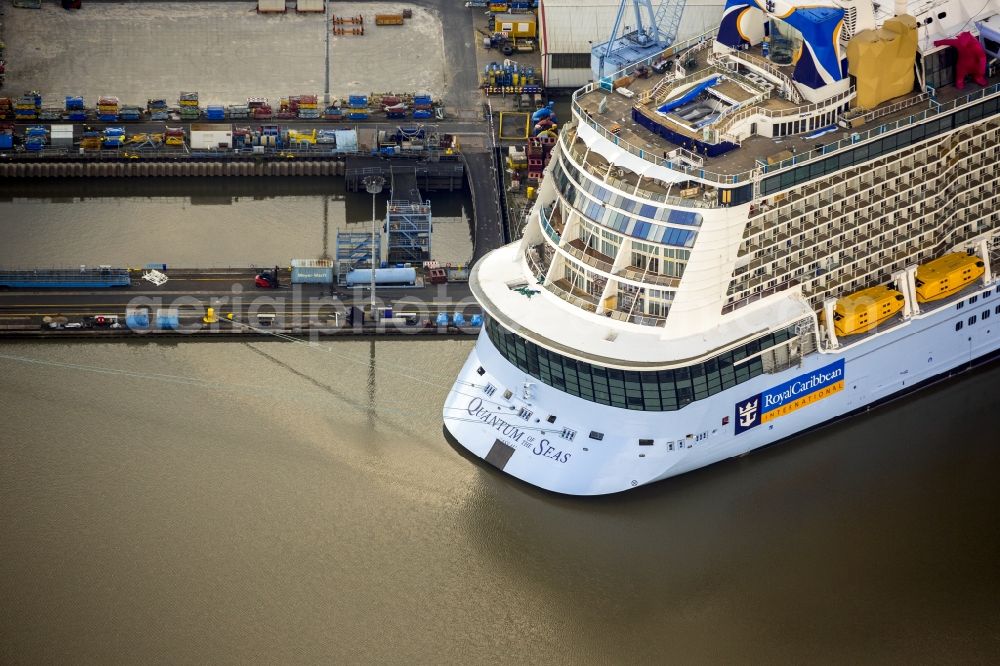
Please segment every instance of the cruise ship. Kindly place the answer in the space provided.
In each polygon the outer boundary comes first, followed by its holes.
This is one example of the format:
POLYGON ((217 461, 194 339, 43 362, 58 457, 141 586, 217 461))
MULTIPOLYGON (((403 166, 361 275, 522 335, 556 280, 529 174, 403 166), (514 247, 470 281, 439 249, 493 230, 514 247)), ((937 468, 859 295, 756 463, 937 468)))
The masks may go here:
POLYGON ((558 134, 521 239, 492 252, 474 266, 470 284, 485 313, 484 327, 442 408, 446 430, 459 445, 507 474, 549 491, 582 496, 621 492, 734 457, 855 413, 991 358, 1000 346, 1000 285, 995 284, 1000 209, 995 166, 1000 155, 1000 78, 994 68, 1000 43, 1000 0, 937 0, 879 5, 861 0, 826 0, 799 6, 784 0, 728 0, 717 32, 676 44, 660 55, 575 91, 571 117, 558 134))

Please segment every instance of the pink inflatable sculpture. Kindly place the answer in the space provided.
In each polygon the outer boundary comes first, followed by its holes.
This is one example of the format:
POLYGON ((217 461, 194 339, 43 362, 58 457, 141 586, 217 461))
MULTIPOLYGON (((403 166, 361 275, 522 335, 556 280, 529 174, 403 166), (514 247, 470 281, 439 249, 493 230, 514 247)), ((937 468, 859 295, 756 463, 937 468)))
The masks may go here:
POLYGON ((955 86, 959 89, 964 89, 966 76, 971 76, 975 82, 981 86, 987 86, 987 80, 985 76, 986 66, 986 56, 983 48, 978 39, 968 32, 963 32, 950 39, 937 40, 934 42, 935 46, 948 45, 956 48, 958 55, 956 65, 955 86))

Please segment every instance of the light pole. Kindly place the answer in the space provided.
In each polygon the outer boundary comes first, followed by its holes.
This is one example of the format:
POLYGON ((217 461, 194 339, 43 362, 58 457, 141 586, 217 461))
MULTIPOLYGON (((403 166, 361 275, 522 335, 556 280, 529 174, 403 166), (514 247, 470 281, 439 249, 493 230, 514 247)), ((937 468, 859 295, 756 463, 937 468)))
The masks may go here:
POLYGON ((372 233, 370 253, 370 291, 371 305, 370 309, 371 315, 374 321, 375 303, 375 279, 376 261, 375 257, 376 225, 376 195, 380 193, 384 184, 385 180, 381 175, 372 175, 363 177, 363 182, 368 193, 372 194, 372 233))
POLYGON ((330 35, 332 31, 332 25, 330 21, 330 16, 328 11, 329 1, 324 0, 324 15, 325 37, 325 78, 324 101, 324 109, 329 106, 330 100, 330 35))

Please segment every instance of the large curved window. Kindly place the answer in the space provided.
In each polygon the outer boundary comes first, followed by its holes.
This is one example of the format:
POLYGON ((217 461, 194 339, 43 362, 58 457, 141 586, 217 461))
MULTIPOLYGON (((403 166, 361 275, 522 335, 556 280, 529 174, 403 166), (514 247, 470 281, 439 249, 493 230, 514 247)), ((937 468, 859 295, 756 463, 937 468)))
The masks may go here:
POLYGON ((657 371, 625 371, 596 365, 566 357, 541 347, 507 330, 492 318, 486 317, 486 334, 502 356, 525 373, 559 390, 590 401, 619 408, 649 411, 674 411, 693 401, 703 399, 763 374, 763 365, 760 356, 741 361, 761 351, 786 341, 795 335, 793 326, 767 335, 701 363, 681 368, 657 371))
MULTIPOLYGON (((599 203, 587 196, 557 163, 554 169, 553 174, 557 188, 571 205, 586 217, 604 226, 626 235, 644 240, 681 247, 692 247, 696 236, 696 231, 665 226, 647 221, 612 208, 614 206, 643 217, 651 217, 657 214, 653 206, 615 195, 584 178, 584 184, 594 188, 599 188, 606 196, 615 196, 614 200, 608 201, 601 196, 592 194, 605 203, 599 203)), ((676 210, 669 210, 669 222, 674 223, 697 225, 702 221, 700 214, 676 210), (690 221, 681 222, 681 218, 690 221)))

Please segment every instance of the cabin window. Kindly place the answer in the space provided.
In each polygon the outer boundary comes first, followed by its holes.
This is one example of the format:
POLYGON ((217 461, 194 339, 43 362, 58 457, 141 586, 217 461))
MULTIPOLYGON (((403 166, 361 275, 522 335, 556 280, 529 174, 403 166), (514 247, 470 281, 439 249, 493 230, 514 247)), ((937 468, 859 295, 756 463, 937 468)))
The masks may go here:
POLYGON ((961 301, 957 303, 956 309, 959 310, 963 308, 964 306, 964 301, 961 301))
POLYGON ((1000 314, 1000 305, 999 305, 994 308, 994 313, 996 314, 1000 314))
POLYGON ((964 322, 960 321, 956 323, 955 328, 956 331, 960 331, 963 327, 963 323, 964 322))
POLYGON ((973 304, 977 302, 978 300, 978 296, 973 296, 968 299, 969 304, 973 304))
POLYGON ((985 320, 989 318, 990 314, 991 314, 989 310, 988 309, 983 311, 981 315, 981 319, 985 320))
POLYGON ((589 435, 590 438, 594 440, 599 441, 603 440, 604 434, 600 432, 595 431, 591 431, 589 435))
POLYGON ((651 446, 655 443, 653 439, 639 439, 639 445, 642 446, 651 446))
POLYGON ((967 322, 970 326, 975 324, 977 319, 976 315, 968 318, 967 322))

